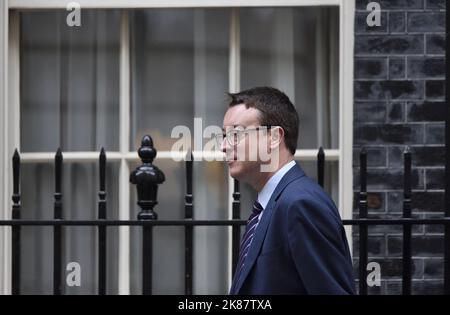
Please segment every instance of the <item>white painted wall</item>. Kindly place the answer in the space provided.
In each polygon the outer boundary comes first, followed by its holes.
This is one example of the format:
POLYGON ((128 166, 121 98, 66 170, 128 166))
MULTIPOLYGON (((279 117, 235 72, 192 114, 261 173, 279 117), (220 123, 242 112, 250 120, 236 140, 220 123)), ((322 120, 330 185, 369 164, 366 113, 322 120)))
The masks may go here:
MULTIPOLYGON (((8 114, 8 86, 7 84, 8 68, 8 0, 0 1, 0 181, 0 205, 1 209, 0 214, 0 219, 7 219, 7 210, 10 204, 7 192, 10 183, 8 169, 8 158, 9 154, 7 122, 8 114)), ((9 277, 10 271, 9 256, 9 245, 6 228, 0 228, 0 253, 1 257, 0 266, 0 293, 5 294, 9 293, 9 277)))

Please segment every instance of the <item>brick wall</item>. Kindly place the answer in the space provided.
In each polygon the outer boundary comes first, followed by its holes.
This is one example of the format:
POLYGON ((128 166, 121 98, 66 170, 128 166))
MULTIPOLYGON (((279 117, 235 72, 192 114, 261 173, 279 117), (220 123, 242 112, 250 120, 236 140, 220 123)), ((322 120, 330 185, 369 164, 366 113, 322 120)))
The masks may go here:
MULTIPOLYGON (((402 213, 403 161, 402 152, 406 144, 411 147, 413 163, 413 195, 412 200, 413 218, 430 218, 443 215, 444 195, 444 123, 445 115, 444 92, 445 66, 445 0, 394 0, 378 1, 381 7, 381 27, 368 27, 366 21, 368 0, 356 0, 355 34, 354 131, 354 216, 358 217, 359 161, 359 151, 363 145, 368 150, 368 190, 369 218, 391 218, 400 217, 402 213)), ((441 294, 443 289, 443 228, 439 226, 413 226, 413 294, 441 294)), ((377 261, 381 264, 382 286, 369 288, 369 294, 401 294, 402 261, 402 230, 400 226, 369 227, 369 261, 377 261)), ((353 257, 358 258, 358 243, 355 237, 353 257)), ((358 275, 357 266, 358 259, 354 259, 356 276, 358 275)), ((354 236, 358 235, 355 227, 354 236)))

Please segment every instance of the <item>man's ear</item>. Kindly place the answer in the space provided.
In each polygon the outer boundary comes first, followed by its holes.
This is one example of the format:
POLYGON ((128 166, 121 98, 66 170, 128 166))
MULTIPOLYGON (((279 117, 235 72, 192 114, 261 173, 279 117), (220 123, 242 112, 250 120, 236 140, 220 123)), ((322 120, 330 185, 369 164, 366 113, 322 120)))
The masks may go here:
POLYGON ((270 148, 273 149, 280 146, 281 144, 281 142, 284 137, 284 132, 283 128, 279 127, 275 127, 270 130, 271 137, 270 138, 270 148))

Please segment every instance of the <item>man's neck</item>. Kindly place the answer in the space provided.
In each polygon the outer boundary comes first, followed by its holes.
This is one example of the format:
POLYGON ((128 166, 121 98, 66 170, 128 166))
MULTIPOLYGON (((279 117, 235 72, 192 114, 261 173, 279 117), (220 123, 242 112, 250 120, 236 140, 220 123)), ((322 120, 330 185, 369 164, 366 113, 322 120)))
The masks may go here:
POLYGON ((271 177, 277 173, 282 167, 294 159, 292 155, 279 163, 278 167, 275 171, 271 172, 260 172, 261 176, 256 182, 251 185, 258 193, 262 190, 271 177))

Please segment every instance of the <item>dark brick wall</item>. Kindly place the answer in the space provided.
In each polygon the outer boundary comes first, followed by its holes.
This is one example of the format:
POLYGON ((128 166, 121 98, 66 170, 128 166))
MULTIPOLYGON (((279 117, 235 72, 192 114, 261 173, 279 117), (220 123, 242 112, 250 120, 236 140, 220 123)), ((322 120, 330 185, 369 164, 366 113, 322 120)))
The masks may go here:
MULTIPOLYGON (((368 27, 366 23, 368 0, 356 0, 355 33, 354 106, 354 216, 358 218, 359 152, 363 145, 368 151, 368 188, 369 218, 399 218, 402 212, 403 158, 402 153, 406 144, 411 147, 413 163, 413 196, 412 200, 413 216, 419 218, 430 218, 443 215, 444 187, 444 121, 445 115, 444 92, 445 66, 445 0, 394 0, 378 1, 382 10, 380 27, 368 27)), ((414 226, 413 231, 413 294, 440 294, 443 289, 443 228, 438 226, 414 226)), ((382 286, 369 288, 369 294, 401 294, 402 258, 401 226, 369 227, 369 261, 380 262, 382 286)), ((358 265, 358 229, 354 228, 354 263, 356 277, 358 265)))

